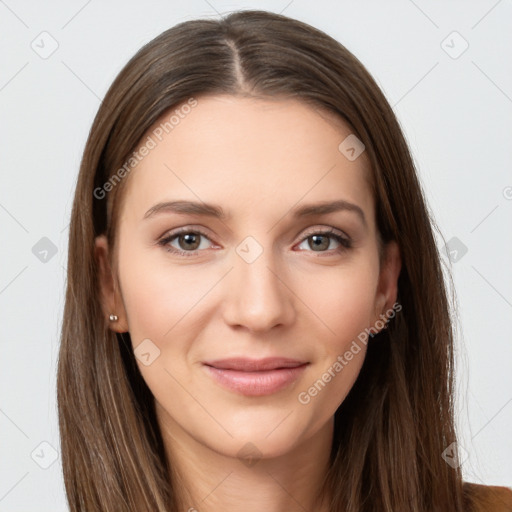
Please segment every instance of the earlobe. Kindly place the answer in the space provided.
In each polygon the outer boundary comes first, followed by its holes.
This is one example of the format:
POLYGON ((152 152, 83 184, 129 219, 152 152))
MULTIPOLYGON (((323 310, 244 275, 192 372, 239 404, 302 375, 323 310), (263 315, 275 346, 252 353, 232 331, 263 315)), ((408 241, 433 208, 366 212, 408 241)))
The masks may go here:
POLYGON ((113 274, 110 263, 108 242, 105 235, 101 235, 95 238, 95 259, 98 266, 98 279, 99 291, 103 313, 109 325, 110 329, 116 332, 128 332, 128 328, 126 315, 115 277, 113 274))

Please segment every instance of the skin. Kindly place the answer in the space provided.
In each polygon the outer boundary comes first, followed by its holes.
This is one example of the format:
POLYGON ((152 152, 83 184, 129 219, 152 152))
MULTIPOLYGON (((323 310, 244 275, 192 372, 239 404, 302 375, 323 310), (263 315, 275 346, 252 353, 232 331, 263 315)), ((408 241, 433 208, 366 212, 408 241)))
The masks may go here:
POLYGON ((96 239, 96 253, 101 271, 101 290, 105 316, 114 313, 120 318, 110 326, 115 332, 130 332, 134 349, 147 338, 161 353, 147 366, 136 359, 142 375, 155 397, 157 414, 171 466, 178 469, 184 482, 178 487, 184 510, 227 510, 266 511, 327 510, 326 504, 320 505, 320 486, 328 467, 335 413, 357 378, 366 352, 366 345, 308 404, 299 403, 298 394, 308 390, 366 328, 373 326, 396 301, 400 256, 396 242, 386 245, 383 262, 379 262, 374 199, 368 184, 369 168, 365 153, 351 162, 337 148, 351 130, 341 119, 293 99, 252 99, 229 96, 198 97, 198 104, 130 173, 119 220, 113 267, 109 265, 109 248, 104 235, 96 239), (268 396, 247 397, 221 387, 206 373, 202 361, 235 356, 260 358, 280 355, 310 362, 299 379, 286 388, 268 396), (190 214, 162 212, 144 220, 144 214, 156 203, 178 199, 215 203, 231 216, 224 220, 190 214), (299 219, 293 217, 292 210, 305 204, 343 199, 359 206, 364 211, 366 226, 355 212, 346 210, 299 219), (169 252, 157 242, 179 227, 201 228, 207 236, 196 236, 197 243, 175 237, 166 247, 197 253, 188 257, 169 252), (264 251, 250 264, 236 250, 247 236, 253 237, 264 251), (349 250, 328 235, 316 251, 311 236, 331 228, 353 242, 349 250), (255 454, 252 466, 239 452, 248 443, 255 454))

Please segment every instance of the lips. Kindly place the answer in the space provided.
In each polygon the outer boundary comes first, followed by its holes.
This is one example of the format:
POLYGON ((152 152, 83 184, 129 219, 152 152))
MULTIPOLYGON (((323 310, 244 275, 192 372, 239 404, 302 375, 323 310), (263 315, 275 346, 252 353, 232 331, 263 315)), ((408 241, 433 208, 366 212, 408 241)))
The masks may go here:
POLYGON ((233 392, 247 396, 262 396, 275 393, 287 387, 300 377, 309 363, 295 359, 279 358, 258 359, 234 358, 204 362, 204 367, 208 374, 221 386, 233 392))
POLYGON ((218 369, 244 371, 247 372, 253 372, 278 369, 283 368, 294 368, 306 364, 306 362, 294 359, 278 357, 273 357, 271 358, 259 359, 237 358, 232 358, 205 362, 204 364, 218 369))

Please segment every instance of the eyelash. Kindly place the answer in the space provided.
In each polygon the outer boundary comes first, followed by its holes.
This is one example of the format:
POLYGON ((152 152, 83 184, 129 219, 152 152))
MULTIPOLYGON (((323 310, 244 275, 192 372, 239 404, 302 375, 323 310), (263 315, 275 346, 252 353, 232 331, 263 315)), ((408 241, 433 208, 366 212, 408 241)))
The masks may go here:
MULTIPOLYGON (((170 242, 182 234, 199 234, 210 240, 207 234, 199 229, 193 229, 183 228, 169 234, 158 241, 158 245, 162 246, 169 252, 181 256, 190 257, 195 256, 202 250, 188 251, 184 251, 180 249, 177 249, 168 245, 170 242)), ((316 231, 312 232, 303 238, 300 243, 315 235, 320 235, 324 236, 328 235, 340 243, 340 247, 331 251, 333 251, 340 254, 352 248, 352 244, 351 240, 338 234, 332 229, 321 231, 316 231)), ((319 251, 318 257, 319 256, 330 253, 330 251, 319 251)), ((312 253, 316 251, 308 251, 312 253)))

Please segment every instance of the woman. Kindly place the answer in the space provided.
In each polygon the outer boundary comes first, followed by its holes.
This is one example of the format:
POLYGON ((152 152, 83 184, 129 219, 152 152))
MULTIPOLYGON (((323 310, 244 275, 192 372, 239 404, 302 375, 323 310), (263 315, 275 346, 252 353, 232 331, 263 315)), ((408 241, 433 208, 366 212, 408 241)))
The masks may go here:
POLYGON ((453 418, 453 336, 443 275, 427 209, 406 142, 388 102, 361 63, 338 42, 306 24, 268 12, 244 10, 217 21, 198 20, 181 23, 144 46, 121 71, 103 101, 89 135, 78 178, 70 228, 68 279, 58 374, 58 399, 64 475, 70 510, 141 511, 213 510, 418 511, 512 510, 512 490, 462 483, 453 418))

